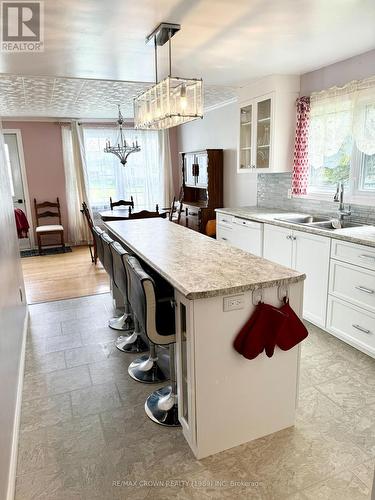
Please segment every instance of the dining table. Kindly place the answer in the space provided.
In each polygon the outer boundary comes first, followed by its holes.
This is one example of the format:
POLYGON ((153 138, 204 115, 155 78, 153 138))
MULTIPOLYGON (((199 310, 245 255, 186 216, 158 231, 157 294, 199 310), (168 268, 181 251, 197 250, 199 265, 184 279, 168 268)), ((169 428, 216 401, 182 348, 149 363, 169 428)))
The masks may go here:
MULTIPOLYGON (((103 222, 115 221, 128 220, 129 218, 129 207, 122 208, 114 208, 113 210, 107 209, 108 210, 99 211, 99 215, 103 222)), ((155 206, 149 207, 151 206, 137 206, 131 210, 131 213, 137 213, 146 210, 154 212, 155 210, 155 206)), ((169 210, 170 209, 159 209, 159 213, 165 217, 169 210)))

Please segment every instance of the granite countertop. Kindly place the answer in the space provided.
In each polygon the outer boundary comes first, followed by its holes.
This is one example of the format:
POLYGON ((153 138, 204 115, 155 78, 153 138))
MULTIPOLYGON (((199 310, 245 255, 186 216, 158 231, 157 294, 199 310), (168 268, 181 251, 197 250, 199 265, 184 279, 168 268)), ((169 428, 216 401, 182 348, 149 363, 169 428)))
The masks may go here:
POLYGON ((375 247, 375 226, 368 225, 357 227, 338 229, 333 231, 328 229, 316 228, 310 226, 281 221, 275 219, 279 217, 287 217, 288 215, 297 215, 299 212, 284 211, 279 209, 271 209, 255 207, 243 207, 239 208, 224 208, 216 209, 217 212, 222 213, 241 218, 270 224, 310 233, 329 237, 372 247, 375 247))
POLYGON ((125 221, 114 221, 105 223, 106 228, 119 240, 161 275, 188 299, 196 299, 236 293, 298 282, 306 278, 304 274, 253 255, 169 221, 157 218, 125 221))

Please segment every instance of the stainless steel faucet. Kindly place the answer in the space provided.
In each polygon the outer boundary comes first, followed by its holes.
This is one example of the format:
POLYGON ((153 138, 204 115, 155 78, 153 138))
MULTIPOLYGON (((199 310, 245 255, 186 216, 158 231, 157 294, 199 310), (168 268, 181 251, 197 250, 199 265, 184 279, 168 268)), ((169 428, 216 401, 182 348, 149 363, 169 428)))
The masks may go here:
POLYGON ((350 216, 351 214, 351 205, 348 205, 348 209, 345 209, 344 198, 344 186, 343 182, 338 182, 336 192, 334 197, 334 201, 340 203, 339 208, 337 212, 339 216, 340 221, 344 221, 343 220, 345 216, 350 216))

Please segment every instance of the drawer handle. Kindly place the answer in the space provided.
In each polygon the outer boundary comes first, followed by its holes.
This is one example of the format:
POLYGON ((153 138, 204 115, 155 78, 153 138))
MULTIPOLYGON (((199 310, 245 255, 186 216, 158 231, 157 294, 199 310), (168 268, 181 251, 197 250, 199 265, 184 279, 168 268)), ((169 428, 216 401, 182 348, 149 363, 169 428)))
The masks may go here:
POLYGON ((374 294, 374 290, 372 290, 362 286, 356 286, 355 288, 363 292, 370 294, 374 294))
POLYGON ((231 222, 226 219, 221 219, 221 222, 228 223, 229 223, 231 222))
POLYGON ((367 259, 375 260, 375 256, 363 254, 358 256, 360 257, 358 258, 367 259))
POLYGON ((356 329, 362 332, 367 334, 371 334, 372 332, 369 330, 364 328, 359 325, 355 324, 351 325, 356 329))
POLYGON ((223 237, 221 237, 222 240, 227 241, 227 238, 223 237))

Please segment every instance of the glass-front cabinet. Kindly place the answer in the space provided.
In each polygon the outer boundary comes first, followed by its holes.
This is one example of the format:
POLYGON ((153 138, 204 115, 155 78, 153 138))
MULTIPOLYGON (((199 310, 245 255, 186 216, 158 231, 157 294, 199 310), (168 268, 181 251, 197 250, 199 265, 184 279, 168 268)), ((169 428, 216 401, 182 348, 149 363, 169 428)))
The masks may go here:
POLYGON ((248 172, 257 169, 269 169, 271 165, 271 156, 272 138, 271 133, 273 124, 272 122, 273 94, 254 99, 240 106, 240 123, 238 165, 238 172, 248 172))

